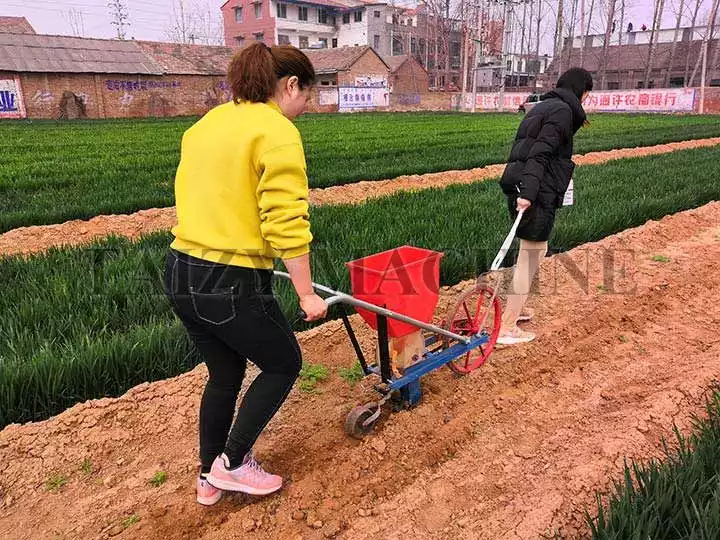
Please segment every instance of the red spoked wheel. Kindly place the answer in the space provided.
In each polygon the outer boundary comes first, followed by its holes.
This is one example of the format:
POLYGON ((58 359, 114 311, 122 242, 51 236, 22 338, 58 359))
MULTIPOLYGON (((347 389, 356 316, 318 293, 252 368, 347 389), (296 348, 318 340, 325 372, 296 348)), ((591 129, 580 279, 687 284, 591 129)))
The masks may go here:
POLYGON ((446 319, 445 328, 454 333, 465 336, 470 336, 485 333, 488 337, 488 342, 449 362, 448 366, 458 374, 464 375, 469 373, 481 366, 486 362, 493 350, 500 331, 502 316, 502 311, 500 301, 491 288, 483 285, 479 285, 462 294, 446 319))

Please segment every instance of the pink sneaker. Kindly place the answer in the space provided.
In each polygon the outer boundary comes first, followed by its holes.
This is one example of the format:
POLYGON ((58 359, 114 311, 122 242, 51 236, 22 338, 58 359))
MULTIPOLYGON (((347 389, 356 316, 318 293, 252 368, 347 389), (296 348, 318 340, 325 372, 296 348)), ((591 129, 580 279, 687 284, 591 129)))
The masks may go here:
POLYGON ((198 477, 197 479, 196 486, 197 502, 206 506, 211 506, 217 503, 221 498, 223 493, 222 490, 217 488, 212 485, 205 479, 198 477))
POLYGON ((250 454, 247 455, 242 465, 233 470, 229 469, 229 460, 226 455, 222 453, 214 462, 207 478, 210 483, 217 488, 228 491, 241 492, 253 495, 267 495, 279 490, 282 486, 282 477, 265 472, 250 454))

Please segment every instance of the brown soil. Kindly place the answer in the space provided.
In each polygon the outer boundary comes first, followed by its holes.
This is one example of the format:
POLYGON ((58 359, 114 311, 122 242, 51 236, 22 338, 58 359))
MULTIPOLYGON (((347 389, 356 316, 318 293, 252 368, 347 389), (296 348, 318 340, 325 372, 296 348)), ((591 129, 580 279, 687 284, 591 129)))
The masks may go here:
MULTIPOLYGON (((43 251, 54 246, 80 245, 111 235, 122 236, 134 239, 153 232, 170 229, 177 221, 174 207, 143 210, 131 215, 103 215, 87 220, 74 220, 60 224, 24 227, 0 234, 0 255, 27 254, 43 251)), ((387 196, 399 191, 412 191, 455 184, 467 184, 501 176, 505 165, 499 164, 476 169, 404 176, 390 180, 366 181, 340 186, 311 190, 310 201, 312 205, 337 204, 357 204, 369 199, 387 196)), ((683 149, 720 145, 720 137, 664 144, 648 147, 631 148, 599 152, 576 156, 576 163, 580 165, 597 164, 616 159, 662 154, 683 149)))
MULTIPOLYGON (((0 432, 0 537, 22 539, 235 539, 389 539, 410 536, 423 539, 531 539, 557 528, 570 539, 583 536, 582 508, 593 503, 594 490, 607 488, 611 477, 620 471, 623 457, 644 458, 660 454, 660 436, 670 436, 673 420, 687 430, 689 414, 701 411, 704 391, 720 370, 720 321, 716 307, 720 300, 720 203, 712 203, 544 260, 537 296, 532 299, 538 319, 529 326, 540 334, 536 343, 495 352, 486 366, 463 378, 443 369, 423 379, 424 401, 417 409, 389 415, 372 436, 360 442, 345 437, 341 426, 348 409, 375 397, 369 380, 351 388, 335 370, 353 363, 352 349, 338 322, 330 322, 300 336, 306 360, 332 367, 332 375, 311 395, 295 390, 258 444, 257 452, 267 468, 288 478, 281 493, 264 499, 230 495, 209 510, 194 503, 197 409, 206 373, 203 366, 177 378, 137 387, 122 397, 83 403, 45 422, 9 427, 0 432), (67 478, 67 485, 49 492, 45 482, 55 474, 67 478), (153 488, 147 481, 160 469, 169 475, 166 484, 153 488), (89 475, 79 469, 85 457, 93 464, 89 475), (652 261, 654 254, 667 256, 668 262, 652 261), (571 260, 581 272, 569 272, 571 260)), ((439 315, 460 291, 472 285, 468 282, 442 291, 439 315)), ((371 333, 355 318, 363 346, 371 353, 371 333)))

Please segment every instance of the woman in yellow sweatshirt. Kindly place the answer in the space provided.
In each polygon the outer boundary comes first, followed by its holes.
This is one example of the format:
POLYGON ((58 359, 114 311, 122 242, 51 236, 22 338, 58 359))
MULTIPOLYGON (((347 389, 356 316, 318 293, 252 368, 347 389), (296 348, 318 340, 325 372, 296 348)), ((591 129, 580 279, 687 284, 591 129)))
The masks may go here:
POLYGON ((165 287, 174 309, 206 364, 210 375, 200 405, 200 448, 201 470, 197 482, 197 501, 208 506, 217 502, 225 490, 264 495, 281 489, 282 478, 263 471, 250 452, 257 438, 285 400, 301 369, 301 352, 293 332, 272 293, 272 269, 275 258, 283 259, 308 321, 325 317, 328 305, 312 291, 309 258, 310 233, 306 164, 301 138, 292 120, 304 112, 315 77, 313 66, 305 54, 291 46, 271 47, 255 42, 234 55, 228 73, 234 100, 214 108, 184 133, 175 184, 178 224, 172 231, 175 237, 166 261, 165 287), (235 405, 243 381, 248 358, 261 370, 242 400, 233 424, 235 405))

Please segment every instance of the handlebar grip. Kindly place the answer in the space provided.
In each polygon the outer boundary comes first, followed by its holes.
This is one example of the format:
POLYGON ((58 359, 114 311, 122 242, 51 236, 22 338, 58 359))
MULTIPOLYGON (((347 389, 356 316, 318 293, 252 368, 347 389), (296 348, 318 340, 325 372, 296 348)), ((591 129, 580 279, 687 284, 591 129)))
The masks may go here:
POLYGON ((306 320, 307 316, 307 315, 304 310, 300 309, 298 309, 296 316, 301 320, 306 320))

